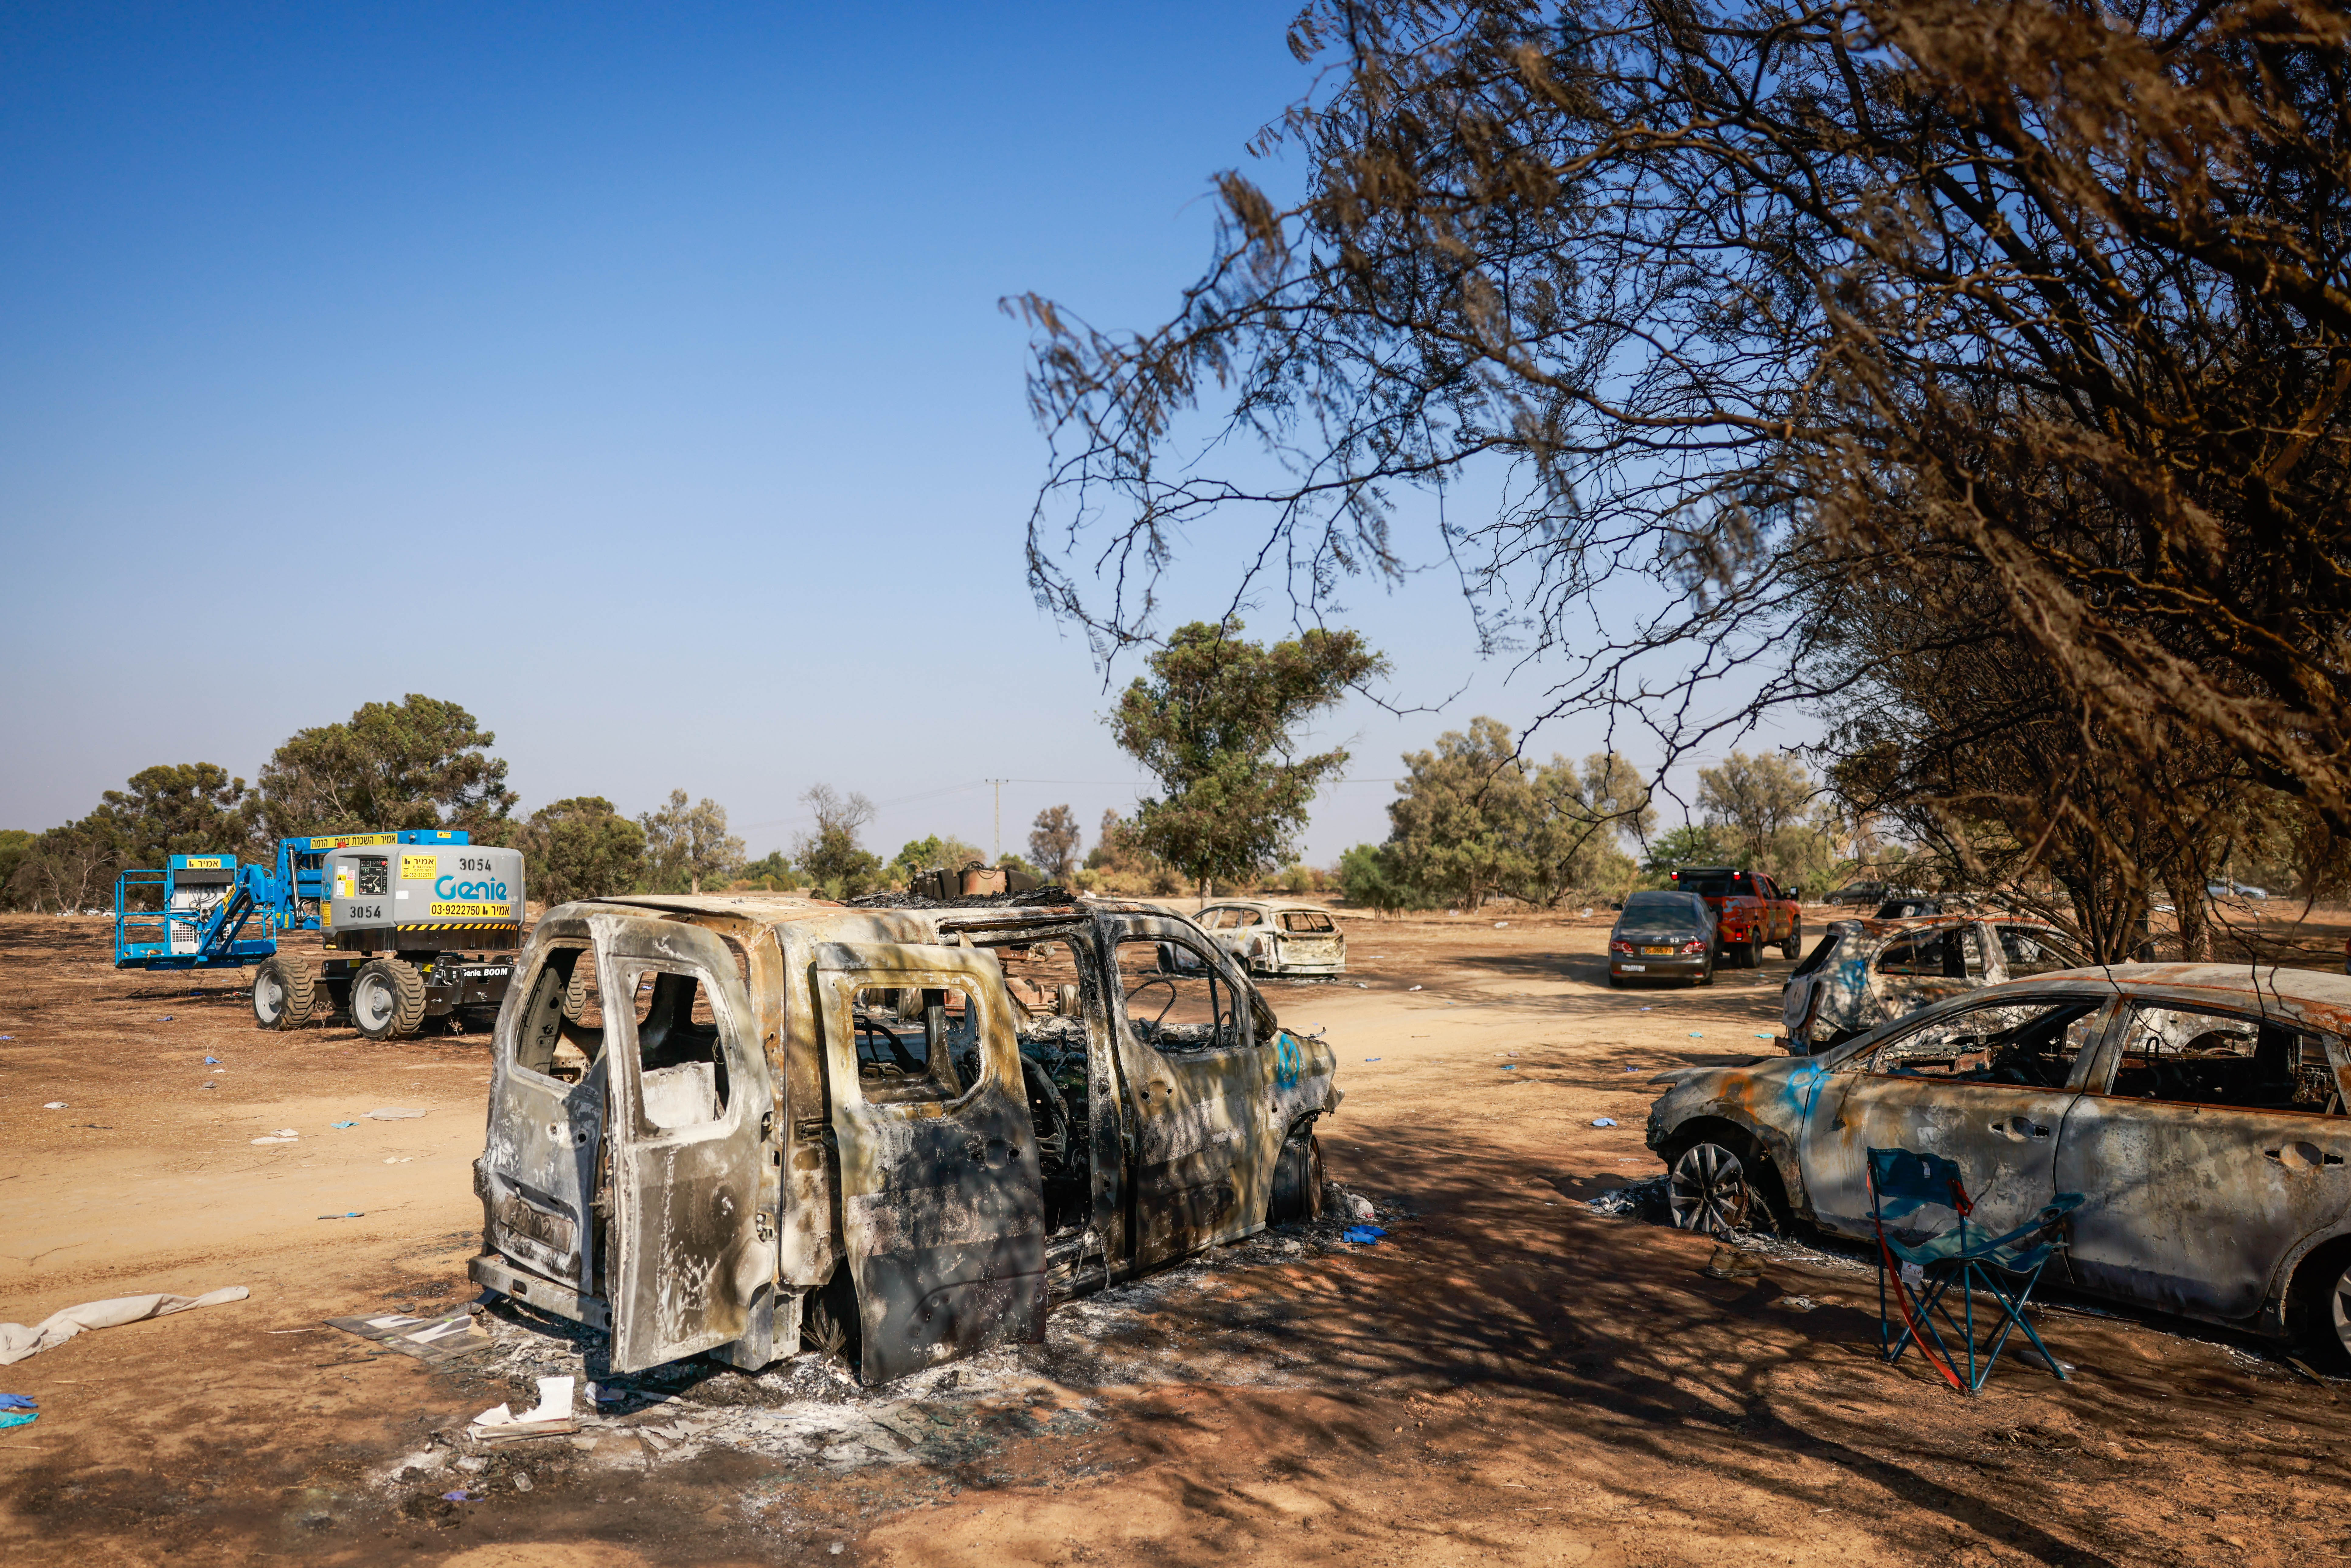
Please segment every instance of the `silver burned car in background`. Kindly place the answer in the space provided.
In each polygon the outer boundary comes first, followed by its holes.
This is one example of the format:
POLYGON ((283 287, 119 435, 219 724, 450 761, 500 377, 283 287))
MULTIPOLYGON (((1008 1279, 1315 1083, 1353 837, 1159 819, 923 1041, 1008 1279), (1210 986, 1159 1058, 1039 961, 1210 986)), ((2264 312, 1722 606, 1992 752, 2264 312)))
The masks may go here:
POLYGON ((1337 975, 1345 971, 1345 937, 1332 915, 1319 904, 1275 900, 1228 900, 1206 905, 1192 918, 1253 975, 1287 976, 1337 975))
POLYGON ((1834 922, 1791 974, 1782 994, 1787 1049, 1799 1055, 1830 1048, 1876 1026, 1949 997, 2015 978, 2077 967, 2085 960, 2064 934, 2041 921, 2003 915, 1955 915, 1897 920, 1853 919, 1834 922))
POLYGON ((2314 971, 2168 963, 2051 972, 1949 998, 1816 1056, 1677 1071, 1648 1117, 1647 1144, 1667 1163, 1675 1222, 1719 1233, 1786 1218, 1853 1239, 1871 1236, 1865 1151, 1896 1147, 1937 1154, 1959 1165, 1975 1207, 1970 1222, 1995 1235, 2028 1223, 2059 1192, 2086 1197, 2064 1223, 2069 1244, 2050 1274, 2090 1293, 2279 1337, 2305 1337, 2351 1364, 2351 1127, 2344 1111, 2351 1073, 2351 977, 2314 971))

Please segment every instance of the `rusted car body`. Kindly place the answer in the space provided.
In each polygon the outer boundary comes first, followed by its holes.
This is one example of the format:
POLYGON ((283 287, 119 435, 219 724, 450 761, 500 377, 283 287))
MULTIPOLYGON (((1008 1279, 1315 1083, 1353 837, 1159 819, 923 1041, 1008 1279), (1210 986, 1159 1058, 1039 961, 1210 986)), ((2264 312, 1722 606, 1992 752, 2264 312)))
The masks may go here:
POLYGON ((1787 1047, 1794 1055, 1824 1050, 1896 1018, 1957 994, 2016 978, 2078 966, 2083 958, 2064 934, 2041 921, 2004 915, 1956 915, 1890 921, 1860 919, 1834 921, 1782 987, 1783 1019, 1787 1047))
POLYGON ((1147 904, 1026 903, 1020 895, 859 909, 779 895, 643 896, 564 904, 534 928, 496 1024, 486 1151, 476 1167, 486 1232, 473 1279, 530 1306, 610 1331, 612 1368, 633 1371, 704 1352, 754 1369, 813 1342, 853 1351, 864 1379, 882 1382, 998 1342, 1040 1339, 1049 1301, 1139 1273, 1318 1208, 1322 1180, 1313 1124, 1340 1103, 1331 1048, 1288 1033, 1229 956, 1187 920, 1147 904), (1158 957, 1171 947, 1193 967, 1172 975, 1158 957))
POLYGON ((1227 900, 1206 905, 1192 918, 1253 974, 1275 976, 1341 975, 1345 970, 1345 936, 1328 909, 1303 902, 1263 900, 1227 900))
POLYGON ((2086 1197, 2067 1219, 2061 1269, 2078 1290, 2272 1335, 2309 1335, 2337 1353, 2351 1345, 2351 1121, 2343 1114, 2351 1081, 2351 976, 2177 963, 2054 971, 1949 998, 1813 1057, 1677 1071, 1648 1117, 1647 1142, 1667 1164, 1676 1221, 1719 1232, 1761 1220, 1757 1205, 1844 1237, 1870 1236, 1865 1157, 1870 1147, 1929 1151, 1959 1163, 1976 1207, 1970 1223, 1996 1234, 2027 1222, 2059 1192, 2086 1197))

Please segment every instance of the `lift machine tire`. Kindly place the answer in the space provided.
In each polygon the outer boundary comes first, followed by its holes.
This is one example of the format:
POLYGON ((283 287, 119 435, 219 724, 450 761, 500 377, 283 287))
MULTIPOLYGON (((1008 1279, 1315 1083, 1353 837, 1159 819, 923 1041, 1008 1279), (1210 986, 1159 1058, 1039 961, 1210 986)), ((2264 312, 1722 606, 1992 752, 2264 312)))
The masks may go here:
POLYGON ((414 966, 402 958, 374 958, 360 966, 351 984, 350 1009, 353 1024, 364 1037, 377 1041, 414 1036, 423 1023, 428 1001, 424 979, 414 966))
POLYGON ((264 1030, 286 1030, 298 1027, 310 1018, 316 1003, 316 977, 307 959, 299 954, 281 954, 264 961, 257 972, 251 997, 257 1028, 264 1030))

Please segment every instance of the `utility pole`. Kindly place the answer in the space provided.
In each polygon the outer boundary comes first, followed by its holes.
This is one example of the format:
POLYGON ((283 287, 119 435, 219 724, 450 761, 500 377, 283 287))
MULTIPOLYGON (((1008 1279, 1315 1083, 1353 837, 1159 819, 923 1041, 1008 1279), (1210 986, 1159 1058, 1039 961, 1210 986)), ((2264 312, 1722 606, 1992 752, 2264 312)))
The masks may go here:
POLYGON ((1002 856, 1001 831, 1001 786, 1009 780, 1002 779, 983 779, 994 787, 995 794, 994 826, 995 849, 994 852, 997 860, 1000 861, 1002 856))

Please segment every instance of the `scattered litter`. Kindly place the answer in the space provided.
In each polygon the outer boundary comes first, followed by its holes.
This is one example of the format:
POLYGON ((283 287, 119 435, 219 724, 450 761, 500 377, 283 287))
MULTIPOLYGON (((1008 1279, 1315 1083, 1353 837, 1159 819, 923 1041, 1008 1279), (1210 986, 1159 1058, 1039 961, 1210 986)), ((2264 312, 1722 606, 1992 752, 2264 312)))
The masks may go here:
POLYGON ((363 1217, 365 1211, 349 1211, 340 1215, 331 1214, 316 1217, 321 1220, 337 1220, 344 1218, 363 1217))
POLYGON ((1369 1201, 1359 1194, 1349 1192, 1334 1184, 1328 1184, 1326 1187, 1326 1200, 1337 1207, 1343 1217, 1353 1221, 1367 1222, 1377 1218, 1377 1210, 1369 1201))
POLYGON ((1384 1228, 1373 1225, 1361 1224, 1349 1227, 1342 1232, 1342 1239, 1351 1244, 1374 1245, 1387 1234, 1384 1228))
POLYGON ((156 1021, 173 1021, 173 1015, 161 1015, 156 1021))
POLYGON ((367 1118, 382 1121, 423 1118, 427 1113, 423 1110, 395 1107, 386 1107, 372 1110, 365 1113, 367 1118))
POLYGON ((12 1035, 0 1035, 0 1040, 12 1040, 16 1038, 12 1035))
POLYGON ((108 1299, 63 1309, 33 1326, 0 1322, 0 1365, 9 1364, 61 1343, 88 1330, 116 1326, 192 1309, 246 1299, 249 1293, 245 1286, 232 1286, 195 1297, 162 1293, 108 1299))
POLYGON ((208 1079, 198 1085, 200 1090, 212 1090, 217 1088, 217 1082, 208 1079))
POLYGON ((1798 1312, 1813 1312, 1822 1304, 1809 1296, 1783 1296, 1772 1303, 1777 1307, 1798 1312))
POLYGON ((1418 983, 1408 988, 1408 992, 1417 992, 1423 990, 1424 987, 1418 983))
POLYGON ((1374 1056, 1363 1059, 1367 1063, 1377 1062, 1384 1059, 1381 1057, 1374 1056))
POLYGON ((1494 924, 1494 928, 1499 929, 1508 927, 1510 923, 1507 921, 1496 921, 1494 924))
POLYGON ((1585 918, 1590 918, 1593 913, 1593 907, 1589 906, 1584 906, 1581 912, 1581 917, 1585 918))
POLYGON ((477 1440, 496 1441, 547 1435, 569 1435, 579 1431, 579 1422, 573 1412, 574 1377, 567 1376, 538 1376, 539 1404, 517 1416, 504 1403, 477 1416, 467 1429, 467 1436, 477 1440))
POLYGON ((225 1073, 225 1067, 215 1067, 212 1069, 212 1072, 215 1074, 225 1073))
POLYGON ((0 1430, 30 1425, 38 1419, 38 1412, 16 1412, 0 1414, 0 1430))
POLYGON ((1689 1031, 1688 1038, 1698 1039, 1701 1039, 1705 1038, 1703 1031, 1689 1031))
POLYGON ((328 1319, 327 1325, 382 1344, 394 1351, 436 1364, 473 1351, 488 1348, 494 1341, 477 1327, 468 1312, 461 1311, 430 1317, 403 1314, 328 1319))
POLYGON ((440 1494, 443 1500, 456 1502, 466 1502, 478 1500, 485 1494, 474 1492, 460 1489, 440 1494))
POLYGON ((518 1473, 512 1478, 512 1483, 517 1490, 527 1492, 532 1490, 534 1484, 530 1477, 526 1473, 518 1473))
POLYGON ((44 1108, 50 1109, 61 1109, 68 1108, 67 1103, 61 1102, 45 1103, 44 1108))
POLYGON ((1635 1073, 1640 1071, 1637 1067, 1627 1066, 1622 1070, 1626 1073, 1635 1073))
POLYGON ((350 1121, 329 1124, 330 1127, 338 1129, 346 1129, 355 1126, 356 1123, 350 1121))
POLYGON ((1517 1071, 1517 1064, 1513 1063, 1506 1063, 1501 1065, 1500 1070, 1506 1071, 1517 1071))
POLYGON ((1644 1012, 1654 1010, 1653 1006, 1644 1006, 1637 1010, 1644 1012))
POLYGON ((1619 1125, 1614 1118, 1604 1116, 1592 1120, 1591 1125, 1596 1128, 1611 1128, 1619 1125))
POLYGON ((0 1411, 33 1409, 37 1408, 38 1400, 31 1396, 9 1394, 0 1394, 0 1411))
POLYGON ((211 1056, 204 1057, 204 1062, 208 1065, 217 1064, 218 1059, 211 1056))

